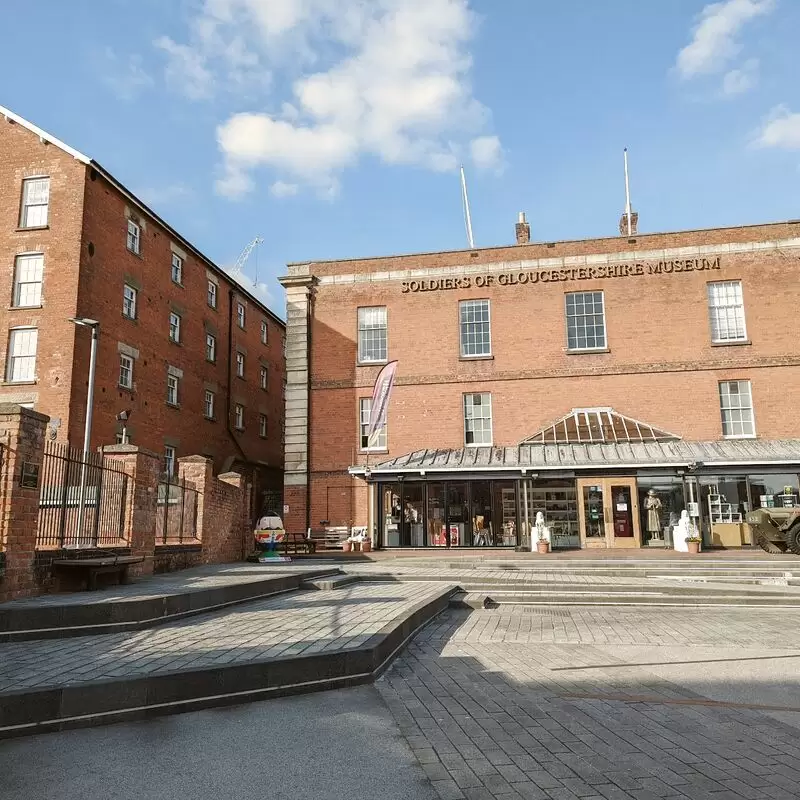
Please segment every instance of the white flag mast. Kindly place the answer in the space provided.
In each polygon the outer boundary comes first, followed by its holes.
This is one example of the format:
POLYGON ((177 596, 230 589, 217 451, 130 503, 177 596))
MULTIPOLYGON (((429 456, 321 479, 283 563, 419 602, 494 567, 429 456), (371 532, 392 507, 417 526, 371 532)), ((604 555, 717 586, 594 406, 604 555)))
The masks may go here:
POLYGON ((463 163, 460 168, 460 172, 462 191, 462 197, 464 209, 466 229, 468 242, 470 249, 474 249, 475 245, 473 236, 471 219, 466 180, 463 163))
POLYGON ((628 165, 628 153, 627 146, 624 150, 624 170, 625 180, 626 202, 627 235, 630 237, 632 234, 632 217, 629 180, 628 165))

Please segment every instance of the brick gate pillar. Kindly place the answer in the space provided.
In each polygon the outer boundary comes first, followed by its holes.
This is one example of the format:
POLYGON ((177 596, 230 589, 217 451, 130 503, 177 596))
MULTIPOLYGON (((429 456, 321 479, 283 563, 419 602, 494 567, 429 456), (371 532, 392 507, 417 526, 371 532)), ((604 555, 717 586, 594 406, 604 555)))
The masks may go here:
POLYGON ((49 417, 15 404, 0 404, 0 442, 2 446, 2 464, 0 468, 0 541, 5 545, 5 575, 0 578, 0 602, 36 593, 37 587, 34 574, 34 563, 38 524, 41 476, 46 428, 49 417), (23 471, 27 480, 23 486, 23 471))
POLYGON ((161 457, 150 451, 130 444, 108 445, 103 450, 105 457, 118 462, 130 478, 127 495, 125 515, 126 523, 126 531, 132 554, 144 556, 144 562, 132 566, 129 573, 132 576, 153 574, 154 566, 158 489, 159 477, 163 470, 163 463, 161 457))

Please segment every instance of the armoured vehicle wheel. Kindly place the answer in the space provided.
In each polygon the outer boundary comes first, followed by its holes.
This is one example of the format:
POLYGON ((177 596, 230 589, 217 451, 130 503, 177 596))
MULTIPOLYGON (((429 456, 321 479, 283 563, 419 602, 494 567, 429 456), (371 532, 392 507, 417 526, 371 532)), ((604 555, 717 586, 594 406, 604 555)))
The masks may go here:
POLYGON ((782 554, 786 552, 787 546, 786 542, 774 541, 769 539, 763 534, 758 534, 757 538, 757 542, 760 547, 768 553, 773 554, 782 554))
POLYGON ((800 555, 800 524, 794 524, 785 534, 785 541, 787 549, 794 554, 800 555))

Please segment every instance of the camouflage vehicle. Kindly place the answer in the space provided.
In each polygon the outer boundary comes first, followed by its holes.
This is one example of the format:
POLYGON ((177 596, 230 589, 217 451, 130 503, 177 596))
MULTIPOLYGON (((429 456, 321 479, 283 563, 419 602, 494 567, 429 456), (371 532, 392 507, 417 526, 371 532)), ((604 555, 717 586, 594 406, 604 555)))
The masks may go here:
POLYGON ((768 553, 778 554, 789 552, 800 555, 800 506, 791 507, 763 508, 748 512, 746 516, 746 521, 751 527, 755 542, 768 553))

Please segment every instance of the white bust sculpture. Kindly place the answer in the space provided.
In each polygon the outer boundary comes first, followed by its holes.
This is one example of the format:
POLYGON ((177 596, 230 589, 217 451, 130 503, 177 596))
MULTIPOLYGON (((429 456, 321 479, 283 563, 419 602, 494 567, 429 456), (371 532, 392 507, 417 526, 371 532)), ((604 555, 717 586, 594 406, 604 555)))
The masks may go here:
POLYGON ((683 510, 678 523, 673 530, 673 545, 675 551, 684 552, 688 552, 688 547, 685 538, 694 534, 694 529, 693 525, 689 517, 688 511, 683 510))
POLYGON ((550 529, 546 526, 543 513, 540 510, 536 515, 535 524, 531 533, 531 552, 535 551, 537 548, 537 542, 540 540, 544 540, 550 543, 550 529))

